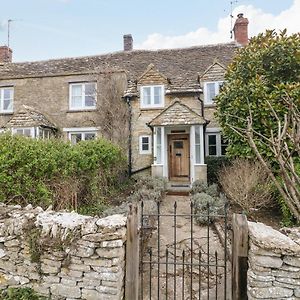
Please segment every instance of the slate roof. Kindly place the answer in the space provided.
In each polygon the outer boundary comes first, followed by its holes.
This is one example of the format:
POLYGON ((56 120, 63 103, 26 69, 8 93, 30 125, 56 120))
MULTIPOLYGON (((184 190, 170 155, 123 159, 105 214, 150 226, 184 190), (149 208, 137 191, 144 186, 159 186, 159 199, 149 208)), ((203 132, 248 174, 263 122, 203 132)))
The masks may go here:
POLYGON ((148 125, 153 126, 160 126, 181 125, 187 125, 204 124, 208 123, 203 117, 184 104, 178 99, 175 99, 172 103, 157 116, 153 120, 148 123, 148 125))
POLYGON ((5 127, 9 128, 12 127, 35 127, 37 126, 51 128, 55 129, 56 127, 53 123, 48 120, 42 113, 31 107, 24 105, 23 105, 21 109, 9 120, 5 127))
POLYGON ((88 73, 93 71, 98 72, 109 69, 123 71, 127 71, 129 82, 135 82, 145 71, 149 64, 154 64, 161 74, 170 79, 172 89, 193 88, 199 88, 197 80, 198 74, 201 74, 217 59, 222 65, 227 66, 231 61, 235 51, 239 47, 234 43, 228 43, 226 44, 221 44, 201 46, 187 48, 158 50, 154 51, 148 50, 138 50, 117 52, 108 54, 85 57, 57 59, 44 61, 17 63, 7 63, 0 66, 0 79, 31 77, 55 76, 59 75, 88 73))

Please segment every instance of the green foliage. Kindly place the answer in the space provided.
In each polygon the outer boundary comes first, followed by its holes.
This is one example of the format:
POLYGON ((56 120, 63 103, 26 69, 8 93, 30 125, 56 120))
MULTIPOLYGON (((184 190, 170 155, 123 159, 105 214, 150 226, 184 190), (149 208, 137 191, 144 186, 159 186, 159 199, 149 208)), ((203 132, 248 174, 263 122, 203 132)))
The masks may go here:
POLYGON ((205 192, 208 186, 207 185, 207 184, 199 180, 197 180, 192 183, 191 194, 193 195, 199 193, 205 192))
POLYGON ((216 157, 212 156, 208 156, 205 158, 205 162, 207 165, 207 180, 209 184, 218 183, 218 174, 221 169, 225 166, 229 165, 231 163, 231 159, 225 156, 216 157))
MULTIPOLYGON (((233 127, 247 129, 247 118, 251 109, 253 121, 253 129, 262 134, 268 137, 271 131, 277 132, 277 123, 267 102, 270 103, 280 118, 282 118, 289 108, 283 100, 289 96, 299 108, 300 104, 300 85, 299 81, 300 69, 300 34, 296 34, 288 36, 285 31, 278 34, 273 31, 268 31, 264 34, 261 34, 251 39, 249 45, 240 49, 227 71, 225 77, 225 83, 221 91, 216 100, 217 106, 217 116, 223 131, 229 142, 229 146, 226 151, 230 156, 255 157, 245 138, 243 138, 233 130, 233 127)), ((256 143, 260 151, 264 157, 269 157, 273 164, 277 161, 272 158, 272 154, 269 148, 257 137, 256 143)))
POLYGON ((217 215, 225 213, 224 212, 224 208, 225 202, 223 197, 213 197, 206 193, 202 192, 201 193, 197 193, 193 195, 191 199, 193 203, 194 207, 195 214, 198 214, 195 218, 196 221, 201 224, 210 223, 217 219, 217 215))
POLYGON ((0 134, 0 201, 17 203, 23 205, 29 203, 46 207, 51 204, 56 208, 77 208, 81 206, 99 201, 107 194, 112 187, 117 186, 121 180, 126 168, 126 161, 120 148, 102 139, 98 139, 93 141, 81 142, 74 146, 61 140, 53 139, 47 141, 30 139, 19 136, 12 136, 8 134, 0 134))
POLYGON ((30 288, 26 288, 9 288, 1 293, 0 298, 0 300, 46 300, 46 298, 44 297, 39 296, 35 291, 30 288))

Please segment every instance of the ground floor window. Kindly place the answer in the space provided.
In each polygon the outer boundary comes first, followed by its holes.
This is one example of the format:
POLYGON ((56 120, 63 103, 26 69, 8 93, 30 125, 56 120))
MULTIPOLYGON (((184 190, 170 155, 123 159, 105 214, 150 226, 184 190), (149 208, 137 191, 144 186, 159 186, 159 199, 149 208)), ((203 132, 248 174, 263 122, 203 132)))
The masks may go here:
POLYGON ((45 128, 41 129, 40 127, 39 132, 39 138, 42 139, 50 139, 51 135, 51 133, 52 133, 50 129, 43 129, 45 128))
POLYGON ((156 153, 155 158, 155 164, 162 164, 162 129, 161 127, 157 127, 155 131, 156 135, 155 133, 156 148, 155 146, 156 153))
POLYGON ((94 140, 96 137, 96 132, 73 132, 69 133, 69 139, 73 145, 81 141, 94 140))
POLYGON ((13 128, 13 131, 12 129, 13 134, 20 135, 28 137, 34 137, 34 128, 32 127, 28 127, 30 128, 13 128))
POLYGON ((147 135, 144 135, 139 137, 139 150, 140 154, 151 154, 151 136, 147 135))
POLYGON ((226 150, 228 143, 224 138, 221 133, 222 132, 207 132, 206 135, 206 156, 222 156, 226 154, 226 150))

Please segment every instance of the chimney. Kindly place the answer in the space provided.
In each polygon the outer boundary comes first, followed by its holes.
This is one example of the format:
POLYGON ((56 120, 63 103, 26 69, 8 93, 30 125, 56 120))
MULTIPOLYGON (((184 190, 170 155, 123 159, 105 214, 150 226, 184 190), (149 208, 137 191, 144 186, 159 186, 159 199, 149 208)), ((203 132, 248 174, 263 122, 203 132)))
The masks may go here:
POLYGON ((12 62, 12 49, 11 49, 7 46, 0 46, 0 63, 8 63, 12 62))
POLYGON ((125 51, 132 51, 133 49, 133 39, 131 34, 127 34, 123 36, 124 50, 125 51))
POLYGON ((235 41, 243 46, 246 46, 248 43, 248 26, 249 22, 248 19, 243 17, 243 13, 239 13, 237 16, 237 20, 236 21, 233 29, 235 41))

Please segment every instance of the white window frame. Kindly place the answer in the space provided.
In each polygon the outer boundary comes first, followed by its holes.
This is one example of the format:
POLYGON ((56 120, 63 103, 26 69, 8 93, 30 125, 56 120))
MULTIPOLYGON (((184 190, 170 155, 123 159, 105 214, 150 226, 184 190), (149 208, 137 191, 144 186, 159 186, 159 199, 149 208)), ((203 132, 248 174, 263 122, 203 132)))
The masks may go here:
POLYGON ((146 86, 141 86, 140 91, 140 107, 143 108, 162 108, 164 107, 165 97, 165 90, 164 85, 144 85, 146 86), (161 103, 157 104, 154 103, 154 88, 155 88, 157 87, 161 88, 161 103), (150 100, 150 104, 144 104, 143 100, 144 98, 144 89, 146 88, 150 88, 150 95, 151 99, 150 100))
MULTIPOLYGON (((12 132, 13 134, 17 134, 17 130, 23 130, 24 133, 24 130, 29 129, 30 131, 30 137, 33 138, 35 137, 35 128, 33 127, 14 127, 13 129, 12 127, 12 132)), ((24 135, 22 134, 22 136, 26 136, 24 135)))
POLYGON ((204 104, 210 105, 214 104, 214 99, 208 99, 208 84, 214 84, 215 90, 215 96, 217 96, 218 95, 220 91, 220 86, 225 82, 223 81, 213 81, 209 82, 205 82, 204 85, 204 104))
POLYGON ((93 82, 89 82, 69 83, 69 109, 74 111, 83 110, 92 110, 96 109, 97 103, 97 86, 96 82, 92 81, 93 82), (95 105, 93 106, 86 106, 85 103, 85 88, 86 84, 91 84, 91 83, 95 84, 95 105), (72 87, 75 86, 82 86, 81 102, 81 106, 79 107, 72 107, 72 87))
POLYGON ((152 140, 150 135, 143 135, 139 137, 139 153, 143 155, 144 154, 151 154, 152 152, 152 140), (143 150, 143 141, 142 143, 143 138, 148 138, 148 143, 149 149, 147 150, 143 150))
POLYGON ((223 155, 222 154, 222 148, 221 139, 222 133, 221 131, 217 131, 207 130, 205 134, 205 152, 206 156, 212 157, 216 157, 225 156, 223 155), (212 135, 216 135, 216 155, 209 155, 209 136, 211 136, 212 135))
POLYGON ((13 113, 14 96, 14 88, 12 87, 0 87, 0 113, 4 113, 2 114, 9 113, 13 113), (6 90, 11 90, 12 92, 12 98, 10 99, 12 103, 12 108, 8 110, 6 109, 5 111, 4 106, 4 91, 6 90))

